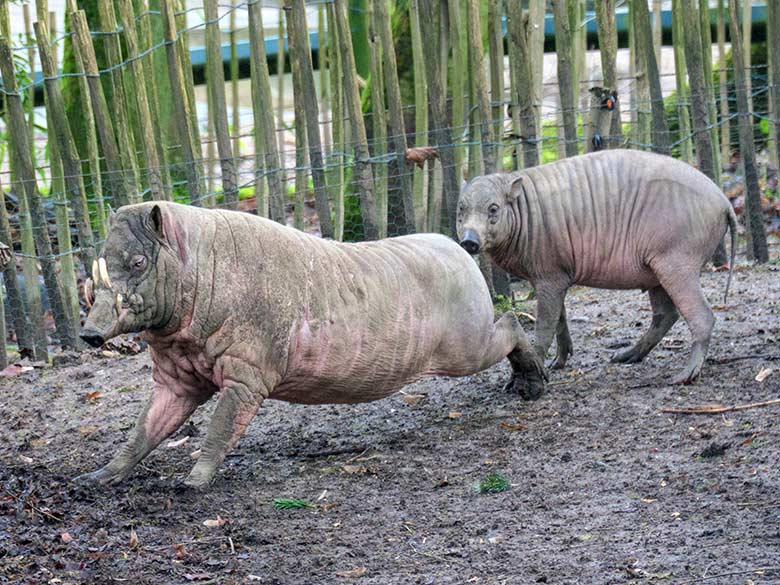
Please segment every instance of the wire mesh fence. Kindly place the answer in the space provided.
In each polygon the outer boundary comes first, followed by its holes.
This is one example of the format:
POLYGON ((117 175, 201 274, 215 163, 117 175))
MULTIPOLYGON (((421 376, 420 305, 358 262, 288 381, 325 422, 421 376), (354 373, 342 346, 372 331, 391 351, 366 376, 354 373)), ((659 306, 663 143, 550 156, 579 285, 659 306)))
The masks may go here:
MULTIPOLYGON (((347 4, 340 0, 309 3, 305 8, 308 27, 291 31, 290 14, 304 3, 289 1, 282 6, 249 1, 224 4, 206 0, 200 21, 189 25, 186 19, 201 8, 160 0, 158 11, 142 3, 138 12, 125 0, 117 2, 118 14, 83 17, 90 27, 87 45, 76 37, 78 11, 68 6, 68 32, 48 31, 49 39, 36 38, 30 25, 17 31, 0 6, 0 27, 15 73, 14 84, 4 77, 0 178, 4 227, 0 234, 16 257, 4 273, 5 315, 10 343, 45 354, 47 345, 62 343, 62 324, 51 301, 51 283, 41 282, 43 264, 55 264, 64 300, 59 306, 76 329, 84 314, 81 286, 107 233, 110 208, 155 198, 208 207, 221 207, 263 215, 314 235, 353 241, 425 231, 449 232, 452 191, 445 178, 454 175, 459 183, 485 171, 486 155, 493 153, 496 172, 523 168, 526 148, 535 148, 537 161, 547 163, 565 156, 559 81, 541 78, 530 109, 535 135, 523 136, 521 118, 510 111, 520 106, 508 50, 488 59, 480 46, 480 68, 466 70, 467 78, 499 71, 487 90, 490 139, 482 131, 479 97, 473 87, 456 86, 457 71, 446 62, 455 45, 442 21, 439 49, 445 60, 436 70, 443 78, 446 125, 435 123, 431 95, 401 104, 402 133, 393 132, 390 87, 373 92, 377 80, 390 79, 378 32, 368 40, 380 57, 364 79, 344 55, 361 49, 336 25, 347 4), (206 38, 206 85, 195 85, 189 36, 198 34, 206 38), (11 124, 14 99, 20 104, 30 143, 29 152, 20 152, 11 124), (54 101, 63 98, 71 139, 53 128, 54 101), (247 37, 253 53, 250 76, 242 75, 236 43, 247 37), (60 65, 53 75, 36 74, 43 63, 38 54, 47 47, 60 65), (306 92, 315 94, 319 112, 313 122, 301 108, 306 92), (367 217, 366 186, 360 174, 368 168, 374 217, 367 217), (269 11, 277 15, 279 24, 257 31, 269 11), (307 62, 317 65, 308 81, 297 72, 307 62), (307 132, 317 127, 321 158, 307 132), (35 176, 23 174, 22 157, 28 157, 35 176), (43 231, 52 246, 43 254, 40 244, 43 231), (258 47, 281 49, 269 59, 258 47), (94 51, 97 68, 89 70, 89 51, 94 51), (307 43, 316 29, 316 50, 307 43), (453 87, 465 90, 456 101, 453 87), (38 95, 46 85, 44 106, 38 95), (32 204, 41 201, 39 216, 32 204), (223 53, 231 57, 223 68, 223 53)), ((678 95, 673 72, 660 72, 672 156, 690 158, 695 134, 679 117, 688 115, 692 95, 702 91, 715 111, 705 130, 716 134, 713 143, 728 157, 718 168, 738 176, 739 148, 737 125, 745 120, 737 108, 732 64, 719 52, 711 85, 678 95)), ((763 187, 769 194, 777 185, 777 145, 772 139, 777 118, 768 96, 774 86, 760 45, 750 67, 750 121, 763 165, 763 187)), ((649 127, 652 107, 641 68, 618 76, 614 92, 620 105, 619 147, 657 150, 649 127)), ((591 87, 602 85, 595 50, 580 65, 575 94, 578 152, 593 151, 591 87)), ((725 189, 738 189, 738 181, 724 177, 725 189)), ((39 2, 38 19, 52 20, 39 2)), ((610 132, 600 138, 613 145, 618 138, 610 132)), ((406 92, 433 91, 424 83, 406 92)), ((373 25, 386 24, 372 13, 373 25)))

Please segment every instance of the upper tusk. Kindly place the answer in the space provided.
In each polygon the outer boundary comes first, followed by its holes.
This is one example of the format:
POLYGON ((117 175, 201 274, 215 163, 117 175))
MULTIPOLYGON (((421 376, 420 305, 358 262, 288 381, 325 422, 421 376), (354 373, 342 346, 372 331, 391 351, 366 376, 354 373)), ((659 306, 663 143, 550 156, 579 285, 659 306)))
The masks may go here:
POLYGON ((100 277, 98 269, 98 264, 97 260, 93 260, 92 267, 92 277, 94 280, 94 285, 99 285, 100 281, 100 277))
POLYGON ((117 293, 116 298, 115 304, 116 310, 118 317, 121 313, 122 307, 123 297, 121 293, 117 293))
POLYGON ((84 285, 84 294, 87 308, 91 308, 93 304, 93 279, 87 278, 84 285))
POLYGON ((104 285, 108 288, 112 288, 112 284, 110 278, 108 274, 105 258, 101 257, 98 261, 98 266, 100 278, 104 285))

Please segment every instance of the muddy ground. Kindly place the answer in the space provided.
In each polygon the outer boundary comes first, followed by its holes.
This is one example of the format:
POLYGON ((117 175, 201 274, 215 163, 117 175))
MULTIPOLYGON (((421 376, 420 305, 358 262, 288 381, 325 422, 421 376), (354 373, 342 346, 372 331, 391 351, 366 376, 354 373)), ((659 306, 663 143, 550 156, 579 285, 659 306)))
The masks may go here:
POLYGON ((780 583, 780 405, 710 416, 665 414, 660 409, 711 403, 733 405, 780 398, 780 274, 772 267, 739 271, 728 308, 721 307, 725 273, 704 273, 708 298, 718 308, 716 331, 703 379, 690 387, 670 387, 666 382, 684 362, 689 344, 688 330, 679 323, 644 364, 612 367, 607 361, 617 343, 638 338, 652 317, 644 294, 575 289, 567 302, 576 352, 566 370, 554 373, 547 395, 530 404, 500 390, 509 372, 506 363, 468 379, 427 379, 384 401, 356 406, 301 406, 269 401, 222 468, 209 494, 177 490, 205 433, 210 408, 199 411, 184 432, 149 457, 121 487, 107 489, 80 488, 68 479, 105 463, 124 440, 149 391, 150 371, 148 354, 107 359, 95 351, 74 365, 30 371, 0 385, 0 581, 35 583, 270 583, 446 584, 451 583, 780 583), (510 490, 479 495, 475 485, 489 473, 500 473, 511 481, 510 490), (278 510, 273 498, 301 498, 313 503, 314 508, 278 510), (777 368, 761 383, 754 378, 767 367, 777 368))

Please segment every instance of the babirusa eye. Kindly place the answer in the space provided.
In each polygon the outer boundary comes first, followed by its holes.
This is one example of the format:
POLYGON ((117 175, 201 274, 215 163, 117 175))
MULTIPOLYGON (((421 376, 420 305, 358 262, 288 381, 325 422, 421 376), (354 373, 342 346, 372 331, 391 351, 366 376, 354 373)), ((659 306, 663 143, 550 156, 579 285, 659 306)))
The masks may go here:
POLYGON ((496 204, 491 204, 488 209, 490 214, 496 214, 499 210, 499 206, 496 204))

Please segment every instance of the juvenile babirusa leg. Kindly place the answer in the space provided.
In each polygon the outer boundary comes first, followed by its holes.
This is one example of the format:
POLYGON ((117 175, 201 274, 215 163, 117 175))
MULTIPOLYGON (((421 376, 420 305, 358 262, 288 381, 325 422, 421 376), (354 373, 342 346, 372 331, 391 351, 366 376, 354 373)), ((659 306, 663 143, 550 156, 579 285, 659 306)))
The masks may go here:
POLYGON ((650 328, 640 339, 635 346, 623 352, 616 353, 611 359, 612 362, 621 363, 636 363, 642 360, 662 339, 679 318, 678 312, 671 298, 660 285, 649 290, 649 296, 653 312, 652 323, 650 328))
POLYGON ((660 263, 665 261, 667 266, 677 267, 676 271, 668 274, 664 273, 658 274, 661 284, 688 325, 693 338, 693 343, 689 360, 685 368, 673 379, 672 384, 689 384, 698 377, 707 354, 712 330, 714 325, 714 316, 704 296, 698 277, 698 265, 695 272, 691 269, 695 263, 676 262, 668 259, 659 259, 660 263))
POLYGON ((573 355, 573 346, 568 327, 565 307, 565 303, 561 308, 561 313, 556 330, 556 357, 551 365, 551 369, 563 369, 569 356, 573 355))
POLYGON ((241 437, 262 403, 264 397, 263 393, 252 389, 244 383, 226 378, 210 423, 206 439, 201 451, 201 455, 185 481, 185 485, 198 489, 203 489, 207 487, 226 455, 241 437))
POLYGON ((534 347, 540 357, 544 359, 551 344, 555 333, 558 329, 560 320, 563 313, 565 296, 567 287, 559 283, 541 283, 536 285, 537 299, 537 318, 535 330, 536 337, 534 347))
POLYGON ((208 394, 198 394, 176 393, 164 385, 156 384, 151 397, 138 418, 131 437, 110 462, 99 470, 78 476, 75 480, 102 484, 119 483, 127 477, 135 465, 145 458, 157 445, 173 433, 186 421, 196 408, 206 400, 208 394))

